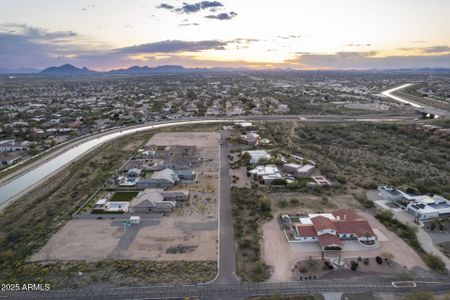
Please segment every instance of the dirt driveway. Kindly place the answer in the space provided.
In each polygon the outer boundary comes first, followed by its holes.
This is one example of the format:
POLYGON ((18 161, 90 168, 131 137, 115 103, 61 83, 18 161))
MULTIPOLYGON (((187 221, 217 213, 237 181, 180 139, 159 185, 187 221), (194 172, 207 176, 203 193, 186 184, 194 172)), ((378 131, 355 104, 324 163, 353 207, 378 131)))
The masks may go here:
MULTIPOLYGON (((309 259, 309 257, 321 259, 320 247, 313 245, 300 245, 288 243, 284 234, 277 222, 276 217, 262 226, 263 236, 261 243, 262 249, 262 256, 266 263, 273 267, 273 272, 270 281, 275 282, 293 281, 293 273, 291 270, 294 263, 299 260, 309 259)), ((362 217, 368 221, 375 232, 380 232, 382 236, 379 247, 375 249, 359 249, 352 246, 348 251, 345 250, 341 252, 342 257, 354 258, 359 256, 363 257, 373 257, 387 253, 391 253, 397 262, 408 269, 411 269, 416 266, 427 269, 427 267, 419 255, 402 240, 393 233, 388 230, 379 222, 373 216, 361 211, 355 211, 362 217)), ((335 254, 327 255, 324 256, 336 256, 335 254)))

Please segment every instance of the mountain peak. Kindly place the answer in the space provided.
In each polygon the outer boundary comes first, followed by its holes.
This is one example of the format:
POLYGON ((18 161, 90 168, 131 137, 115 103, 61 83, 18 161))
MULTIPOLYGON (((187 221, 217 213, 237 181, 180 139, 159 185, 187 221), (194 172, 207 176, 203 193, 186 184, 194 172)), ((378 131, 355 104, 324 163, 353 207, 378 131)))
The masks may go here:
POLYGON ((45 69, 40 72, 40 74, 47 75, 75 75, 92 74, 96 72, 90 70, 86 67, 78 68, 70 64, 65 64, 58 67, 50 67, 45 69))

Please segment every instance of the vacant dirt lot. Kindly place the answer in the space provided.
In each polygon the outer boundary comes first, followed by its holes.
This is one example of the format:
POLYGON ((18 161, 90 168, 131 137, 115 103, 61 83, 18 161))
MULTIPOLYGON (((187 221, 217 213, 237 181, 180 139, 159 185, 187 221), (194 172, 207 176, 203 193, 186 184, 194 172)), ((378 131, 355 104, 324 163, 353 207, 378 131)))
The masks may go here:
POLYGON ((211 260, 217 260, 217 219, 203 219, 173 216, 164 218, 144 219, 141 224, 124 229, 120 221, 108 220, 73 220, 69 222, 51 238, 49 242, 37 253, 32 256, 31 261, 66 260, 82 260, 93 261, 105 259, 127 259, 163 261, 172 260, 183 260, 190 261, 211 260))
MULTIPOLYGON (((309 259, 309 257, 321 259, 320 248, 314 243, 309 244, 292 243, 288 243, 283 231, 280 228, 275 218, 263 225, 262 256, 267 264, 273 266, 273 272, 270 281, 289 281, 293 280, 292 276, 293 274, 291 270, 294 263, 299 260, 309 259)), ((426 265, 414 250, 410 248, 407 244, 393 233, 388 230, 371 215, 360 211, 356 212, 367 220, 375 231, 380 233, 380 247, 373 249, 361 249, 350 243, 348 249, 341 252, 342 257, 346 258, 365 257, 373 257, 387 253, 391 253, 396 261, 401 265, 409 269, 417 266, 422 268, 427 269, 426 265)), ((326 257, 336 256, 335 254, 327 255, 326 253, 326 257)))

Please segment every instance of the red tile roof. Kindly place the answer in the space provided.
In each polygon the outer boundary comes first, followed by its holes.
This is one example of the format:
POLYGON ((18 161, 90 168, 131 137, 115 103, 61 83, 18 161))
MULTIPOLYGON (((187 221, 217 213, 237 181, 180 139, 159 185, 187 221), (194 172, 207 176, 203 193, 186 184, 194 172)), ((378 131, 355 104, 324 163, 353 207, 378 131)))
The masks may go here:
POLYGON ((347 209, 338 209, 340 210, 333 211, 332 214, 337 220, 357 220, 362 218, 359 216, 351 210, 347 209))
POLYGON ((300 237, 317 237, 317 233, 315 228, 314 225, 301 225, 297 226, 297 231, 300 237))
POLYGON ((340 234, 353 234, 357 236, 358 237, 363 237, 368 233, 372 235, 375 235, 372 229, 367 221, 363 220, 349 221, 342 220, 340 221, 334 221, 333 223, 337 229, 337 233, 340 234))
POLYGON ((323 248, 328 246, 332 246, 336 245, 337 246, 342 246, 342 242, 341 241, 336 235, 328 234, 322 234, 324 235, 319 235, 318 238, 320 244, 323 248))
POLYGON ((314 226, 317 231, 320 231, 328 229, 332 230, 336 230, 336 227, 335 227, 330 219, 326 217, 322 216, 317 216, 313 218, 311 218, 311 222, 312 222, 314 226))

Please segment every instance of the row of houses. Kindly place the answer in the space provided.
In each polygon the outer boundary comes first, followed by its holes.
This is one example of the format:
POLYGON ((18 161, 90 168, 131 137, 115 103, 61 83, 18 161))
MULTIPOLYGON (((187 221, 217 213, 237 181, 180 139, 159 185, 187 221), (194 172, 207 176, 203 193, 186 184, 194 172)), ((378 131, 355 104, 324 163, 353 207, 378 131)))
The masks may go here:
POLYGON ((6 140, 0 141, 0 152, 11 152, 26 151, 29 149, 30 143, 31 142, 25 141, 19 142, 12 139, 8 140, 6 140))
POLYGON ((418 195, 404 192, 393 187, 387 186, 380 186, 378 189, 379 193, 385 200, 393 202, 396 205, 405 209, 414 216, 416 220, 423 221, 437 218, 441 218, 450 216, 450 201, 442 196, 433 194, 427 195, 418 195))
POLYGON ((172 212, 176 207, 178 202, 188 201, 189 196, 189 192, 184 190, 174 191, 165 191, 161 189, 146 189, 139 192, 130 202, 124 201, 119 202, 117 201, 110 201, 106 198, 100 199, 94 204, 94 211, 110 212, 135 213, 139 214, 152 213, 165 213, 172 212))
POLYGON ((153 172, 149 178, 144 177, 146 171, 136 168, 128 170, 124 175, 117 177, 117 184, 120 186, 132 187, 141 188, 167 188, 172 187, 179 183, 189 183, 194 181, 195 177, 195 173, 191 170, 176 170, 168 168, 158 171, 153 172))

